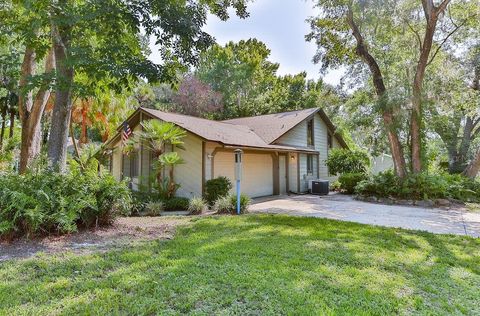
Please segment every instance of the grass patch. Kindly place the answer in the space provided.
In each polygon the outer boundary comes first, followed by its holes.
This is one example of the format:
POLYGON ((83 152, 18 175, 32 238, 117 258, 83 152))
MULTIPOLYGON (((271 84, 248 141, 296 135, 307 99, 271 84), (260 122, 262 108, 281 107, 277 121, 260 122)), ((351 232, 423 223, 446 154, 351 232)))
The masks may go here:
POLYGON ((315 314, 383 315, 388 314, 480 314, 480 240, 467 237, 439 235, 321 219, 263 215, 237 216, 198 218, 190 225, 181 227, 173 240, 148 242, 136 247, 104 253, 80 256, 67 254, 23 260, 10 261, 0 264, 0 314, 10 315, 15 314, 149 314, 259 314, 263 315, 284 314, 310 315, 315 314))

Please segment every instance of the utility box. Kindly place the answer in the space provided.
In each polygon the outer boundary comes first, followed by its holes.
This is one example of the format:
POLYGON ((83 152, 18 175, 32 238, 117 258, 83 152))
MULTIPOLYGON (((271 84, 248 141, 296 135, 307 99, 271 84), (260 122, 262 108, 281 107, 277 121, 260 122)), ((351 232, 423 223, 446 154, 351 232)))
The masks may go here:
POLYGON ((310 192, 311 194, 320 195, 328 195, 329 193, 329 181, 327 180, 311 180, 311 187, 310 192))

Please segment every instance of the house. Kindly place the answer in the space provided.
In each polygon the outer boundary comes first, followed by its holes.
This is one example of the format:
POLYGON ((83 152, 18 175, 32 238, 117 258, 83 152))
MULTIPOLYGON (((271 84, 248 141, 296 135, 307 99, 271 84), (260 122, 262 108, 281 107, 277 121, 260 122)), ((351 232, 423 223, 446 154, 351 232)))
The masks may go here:
MULTIPOLYGON (((256 197, 283 194, 291 192, 299 193, 308 191, 308 181, 312 179, 332 179, 324 162, 331 147, 348 147, 340 136, 335 134, 335 127, 323 111, 318 108, 220 121, 216 121, 144 108, 139 108, 126 120, 134 133, 142 128, 140 122, 146 120, 155 119, 176 124, 187 132, 184 142, 184 149, 174 148, 167 149, 177 151, 186 163, 174 167, 174 181, 181 185, 176 195, 190 198, 203 195, 206 180, 226 175, 234 184, 234 150, 239 148, 243 150, 242 192, 252 197, 256 197)), ((111 171, 117 179, 128 177, 134 190, 144 183, 152 171, 152 156, 140 143, 135 151, 127 156, 123 155, 120 126, 118 132, 107 144, 111 151, 111 171)))

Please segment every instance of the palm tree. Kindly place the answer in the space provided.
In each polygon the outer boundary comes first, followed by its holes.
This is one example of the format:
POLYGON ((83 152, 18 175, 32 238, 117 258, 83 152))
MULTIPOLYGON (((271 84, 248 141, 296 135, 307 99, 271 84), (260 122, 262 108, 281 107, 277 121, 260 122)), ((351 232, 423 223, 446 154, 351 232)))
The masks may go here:
POLYGON ((129 139, 125 145, 124 150, 127 154, 133 150, 135 144, 142 143, 148 148, 155 160, 154 169, 155 173, 155 177, 160 193, 164 193, 168 198, 172 197, 180 186, 174 182, 174 167, 184 162, 177 152, 166 152, 166 148, 171 146, 177 148, 184 149, 183 144, 183 139, 186 135, 186 131, 172 123, 155 120, 149 120, 142 123, 142 130, 136 133, 129 139), (162 171, 168 168, 170 176, 166 178, 162 176, 162 171))

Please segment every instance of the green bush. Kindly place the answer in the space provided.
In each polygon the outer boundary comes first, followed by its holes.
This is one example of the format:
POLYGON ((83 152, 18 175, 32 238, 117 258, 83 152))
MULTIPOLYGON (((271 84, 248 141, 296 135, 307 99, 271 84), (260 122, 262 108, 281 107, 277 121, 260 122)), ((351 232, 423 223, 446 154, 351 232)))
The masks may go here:
POLYGON ((207 210, 207 205, 205 201, 201 198, 197 197, 193 197, 189 202, 188 210, 190 215, 197 215, 202 213, 207 210))
POLYGON ((355 192, 355 188, 359 182, 366 179, 368 177, 363 173, 345 173, 341 175, 340 175, 337 182, 341 183, 339 187, 342 192, 349 194, 353 194, 355 192))
POLYGON ((334 175, 348 173, 366 173, 370 165, 369 155, 366 152, 357 150, 352 150, 340 148, 333 148, 329 153, 325 163, 328 168, 329 174, 334 175))
POLYGON ((205 186, 205 195, 204 197, 207 203, 211 206, 216 202, 219 198, 227 196, 232 188, 232 183, 228 178, 224 177, 220 177, 206 181, 205 186))
POLYGON ((431 174, 423 173, 407 175, 404 179, 400 179, 391 171, 387 171, 371 177, 359 183, 355 188, 357 193, 364 195, 371 195, 379 197, 398 197, 396 198, 419 200, 425 199, 448 198, 469 202, 475 202, 480 201, 480 182, 460 175, 440 174, 431 174))
MULTIPOLYGON (((216 201, 213 208, 216 213, 223 214, 236 214, 237 210, 237 199, 236 195, 232 194, 232 195, 220 198, 216 201)), ((246 213, 251 202, 251 199, 247 195, 241 194, 240 199, 240 213, 242 214, 246 213)))
POLYGON ((52 234, 70 233, 76 231, 81 227, 90 227, 100 225, 108 225, 119 215, 127 215, 131 207, 131 195, 125 182, 118 182, 108 173, 98 173, 95 164, 84 170, 72 162, 70 170, 67 174, 61 174, 43 169, 21 175, 10 173, 5 173, 0 176, 0 238, 10 238, 22 236, 31 237, 52 234))
POLYGON ((168 211, 181 211, 188 210, 189 204, 189 200, 188 198, 180 197, 172 197, 172 198, 164 200, 163 201, 165 205, 165 210, 168 211))

